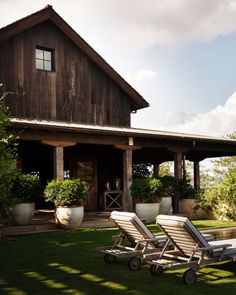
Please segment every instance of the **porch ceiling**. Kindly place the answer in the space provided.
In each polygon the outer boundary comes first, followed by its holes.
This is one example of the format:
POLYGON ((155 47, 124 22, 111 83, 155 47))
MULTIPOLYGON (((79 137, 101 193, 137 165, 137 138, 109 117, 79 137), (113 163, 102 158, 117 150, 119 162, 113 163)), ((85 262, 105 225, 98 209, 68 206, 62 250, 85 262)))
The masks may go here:
POLYGON ((51 141, 60 142, 74 142, 80 144, 92 144, 121 145, 129 147, 129 137, 133 137, 133 145, 141 148, 133 151, 133 157, 136 162, 140 162, 161 163, 167 161, 173 161, 175 153, 179 151, 184 153, 189 161, 200 161, 206 158, 226 156, 236 155, 236 140, 224 138, 198 135, 142 129, 132 128, 121 128, 106 126, 99 126, 50 121, 42 121, 11 118, 13 128, 20 131, 20 139, 27 140, 51 141))

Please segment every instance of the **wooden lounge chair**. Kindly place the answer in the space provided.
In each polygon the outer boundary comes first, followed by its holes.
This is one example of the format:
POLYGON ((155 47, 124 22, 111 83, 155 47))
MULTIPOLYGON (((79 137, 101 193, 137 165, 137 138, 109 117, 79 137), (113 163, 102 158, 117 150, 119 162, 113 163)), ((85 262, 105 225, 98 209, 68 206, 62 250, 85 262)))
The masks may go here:
MULTIPOLYGON (((154 236, 139 218, 135 213, 127 212, 113 211, 110 218, 111 218, 120 231, 119 235, 115 237, 114 245, 110 246, 100 247, 96 249, 104 254, 104 261, 107 263, 111 263, 115 262, 116 258, 121 258, 130 257, 128 264, 129 269, 133 271, 139 269, 142 262, 145 260, 151 259, 148 255, 145 259, 145 254, 154 254, 161 251, 162 248, 165 244, 167 237, 165 236, 154 236)), ((212 239, 212 235, 207 234, 205 238, 212 239)), ((172 244, 168 244, 168 248, 170 248, 172 244)))
POLYGON ((147 254, 147 256, 152 257, 152 260, 146 257, 147 261, 151 264, 150 271, 152 275, 156 276, 160 275, 163 269, 179 269, 188 268, 184 274, 183 279, 186 284, 193 284, 196 280, 196 275, 195 271, 200 267, 204 265, 221 261, 228 260, 236 261, 236 238, 232 239, 217 241, 207 241, 205 238, 186 217, 163 215, 159 215, 156 219, 156 223, 168 238, 165 245, 160 253, 156 253, 154 257, 147 254), (175 246, 175 250, 169 250, 168 246, 170 242, 175 246))

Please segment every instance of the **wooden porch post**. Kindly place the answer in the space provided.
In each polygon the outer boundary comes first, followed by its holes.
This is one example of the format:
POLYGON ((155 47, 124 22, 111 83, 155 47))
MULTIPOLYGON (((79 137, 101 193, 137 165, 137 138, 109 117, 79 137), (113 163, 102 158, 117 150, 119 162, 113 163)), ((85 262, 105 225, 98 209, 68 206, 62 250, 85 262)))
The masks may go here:
POLYGON ((186 158, 184 154, 183 153, 182 160, 182 170, 183 168, 182 172, 183 170, 182 178, 185 179, 186 179, 186 158))
POLYGON ((160 165, 158 164, 154 164, 154 177, 159 177, 160 167, 160 165))
MULTIPOLYGON (((177 180, 181 180, 183 177, 183 169, 182 162, 183 156, 182 152, 178 151, 176 151, 174 157, 174 173, 175 177, 177 180)), ((179 213, 179 208, 180 192, 175 191, 173 209, 174 213, 179 213)))
POLYGON ((58 146, 54 147, 54 178, 59 180, 63 180, 64 178, 64 148, 61 146, 58 146))
POLYGON ((64 147, 68 147, 76 145, 76 142, 70 142, 56 141, 52 141, 46 140, 41 142, 44 144, 49 145, 53 147, 53 153, 54 171, 54 179, 63 180, 64 178, 64 147))
POLYGON ((200 189, 200 165, 199 161, 194 161, 194 188, 196 189, 200 189))
POLYGON ((132 202, 132 198, 130 190, 130 188, 132 181, 132 150, 131 150, 128 149, 123 151, 123 187, 124 193, 123 202, 123 206, 125 211, 132 211, 133 207, 132 202))

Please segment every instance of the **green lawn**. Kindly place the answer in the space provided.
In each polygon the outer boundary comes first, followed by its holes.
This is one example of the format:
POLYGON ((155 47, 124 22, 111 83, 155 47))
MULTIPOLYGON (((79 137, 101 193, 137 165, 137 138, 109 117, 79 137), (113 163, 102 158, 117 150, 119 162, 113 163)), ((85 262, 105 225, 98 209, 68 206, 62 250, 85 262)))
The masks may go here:
MULTIPOLYGON (((197 273, 197 283, 191 286, 184 285, 182 282, 182 271, 171 271, 165 272, 159 277, 152 277, 149 272, 149 266, 145 265, 138 271, 132 272, 127 269, 127 260, 119 260, 114 264, 108 265, 103 262, 103 255, 95 251, 95 248, 99 246, 110 245, 112 241, 111 237, 118 232, 114 229, 81 229, 74 231, 63 231, 26 235, 0 241, 0 294, 13 295, 39 294, 41 295, 54 294, 58 295, 63 294, 89 294, 94 295, 98 294, 102 295, 107 294, 130 294, 134 295, 155 294, 209 294, 236 294, 236 264, 230 262, 222 263, 202 268, 197 273)), ((196 221, 195 223, 200 229, 223 226, 236 226, 236 222, 232 223, 228 223, 212 221, 196 221)), ((157 232, 156 225, 149 225, 151 230, 157 232)))

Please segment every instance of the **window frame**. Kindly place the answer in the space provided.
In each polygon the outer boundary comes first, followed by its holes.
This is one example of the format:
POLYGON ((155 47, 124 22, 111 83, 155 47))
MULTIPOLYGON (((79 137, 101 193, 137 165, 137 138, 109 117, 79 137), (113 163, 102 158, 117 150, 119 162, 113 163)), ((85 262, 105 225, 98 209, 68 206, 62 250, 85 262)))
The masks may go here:
POLYGON ((55 72, 55 50, 53 49, 41 46, 36 46, 35 51, 35 68, 38 70, 49 72, 55 72), (43 55, 42 58, 37 57, 37 50, 38 50, 42 51, 43 55), (51 59, 47 59, 47 57, 45 57, 45 52, 48 53, 50 53, 51 57, 51 59), (37 67, 37 61, 41 61, 43 66, 41 67, 37 67), (45 66, 47 62, 50 63, 51 68, 49 69, 45 66))

